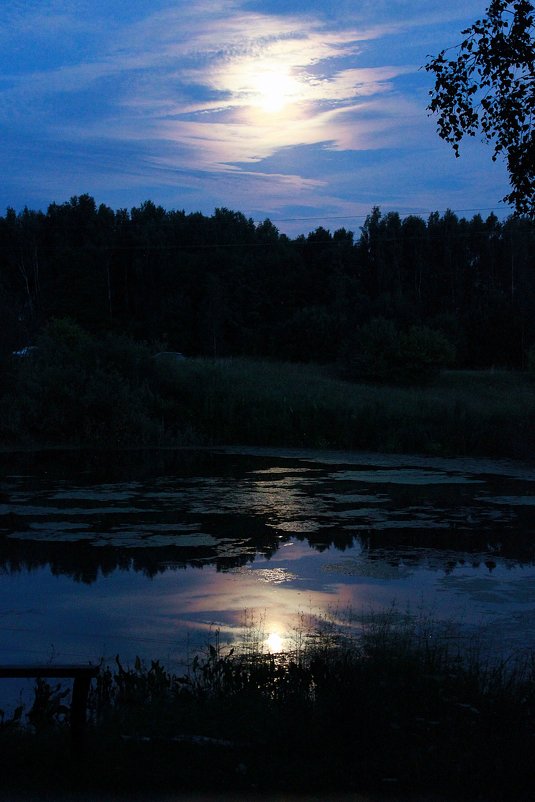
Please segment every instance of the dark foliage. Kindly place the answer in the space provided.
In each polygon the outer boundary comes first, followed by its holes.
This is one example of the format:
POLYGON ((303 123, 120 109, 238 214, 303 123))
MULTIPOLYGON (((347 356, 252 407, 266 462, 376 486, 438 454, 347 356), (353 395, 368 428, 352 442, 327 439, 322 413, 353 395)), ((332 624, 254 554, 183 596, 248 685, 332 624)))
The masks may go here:
POLYGON ((440 798, 531 799, 533 794, 532 749, 535 721, 533 663, 528 656, 517 661, 488 663, 476 650, 463 647, 447 633, 421 622, 406 627, 403 623, 372 625, 355 644, 330 627, 324 632, 303 632, 301 646, 291 653, 275 655, 250 647, 237 651, 221 649, 217 637, 204 656, 195 657, 185 674, 168 672, 157 660, 146 666, 138 659, 133 666, 103 667, 91 696, 89 733, 85 760, 72 760, 66 748, 64 708, 57 689, 38 687, 30 731, 22 729, 20 717, 1 733, 4 787, 20 786, 22 775, 28 788, 140 791, 210 790, 255 793, 272 792, 327 793, 394 790, 398 793, 440 793, 440 798))
POLYGON ((0 396, 0 436, 4 442, 20 442, 21 438, 33 442, 56 443, 65 441, 90 442, 110 447, 140 443, 149 440, 154 443, 158 440, 157 402, 149 385, 154 367, 150 352, 146 347, 136 344, 124 335, 91 335, 70 319, 51 319, 36 339, 36 345, 22 356, 13 358, 5 369, 5 390, 0 396))
POLYGON ((399 331, 393 323, 383 318, 374 318, 358 330, 356 338, 344 360, 344 374, 350 379, 400 384, 425 384, 435 378, 441 368, 451 365, 454 360, 454 348, 443 333, 424 326, 413 326, 407 331, 399 331))
POLYGON ((533 127, 533 117, 535 110, 535 55, 534 4, 525 0, 491 0, 485 16, 461 33, 465 37, 459 46, 442 51, 426 65, 425 69, 434 73, 436 80, 429 109, 438 115, 438 131, 440 136, 452 145, 455 155, 459 156, 459 143, 464 135, 473 136, 480 130, 485 140, 494 143, 494 160, 500 155, 505 156, 512 190, 503 200, 512 204, 518 213, 535 217, 535 131, 533 127))
POLYGON ((130 212, 97 205, 90 196, 83 195, 43 212, 9 210, 0 221, 0 375, 8 382, 12 366, 11 352, 36 343, 50 320, 68 318, 93 335, 110 336, 109 351, 116 350, 112 338, 124 336, 151 344, 152 351, 171 350, 190 355, 271 357, 275 359, 332 363, 346 353, 358 330, 373 318, 383 317, 404 333, 425 327, 442 333, 456 350, 456 367, 525 367, 527 351, 535 341, 534 230, 528 218, 458 218, 454 213, 432 214, 428 220, 371 210, 357 239, 344 228, 332 233, 322 227, 293 241, 280 234, 269 220, 257 225, 238 212, 218 208, 211 217, 177 211, 168 212, 148 201, 130 212))

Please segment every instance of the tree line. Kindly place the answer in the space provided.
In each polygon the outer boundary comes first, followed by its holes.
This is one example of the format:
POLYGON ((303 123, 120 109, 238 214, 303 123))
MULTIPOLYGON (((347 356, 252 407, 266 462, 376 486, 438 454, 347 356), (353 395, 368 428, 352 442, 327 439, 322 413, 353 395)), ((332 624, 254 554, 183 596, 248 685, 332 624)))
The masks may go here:
POLYGON ((450 347, 450 363, 460 368, 525 367, 529 349, 535 342, 535 227, 528 217, 516 216, 500 221, 494 214, 466 219, 450 211, 422 217, 372 209, 357 235, 343 227, 333 232, 321 227, 292 239, 281 233, 269 219, 259 224, 236 211, 218 207, 212 215, 167 210, 148 201, 135 208, 114 210, 84 194, 61 204, 51 203, 46 212, 8 209, 0 221, 0 358, 5 359, 18 349, 32 344, 52 319, 69 318, 90 333, 100 336, 116 334, 152 344, 155 350, 175 350, 191 356, 245 356, 328 363, 346 359, 359 350, 359 336, 367 327, 410 339, 410 332, 432 332, 450 347))

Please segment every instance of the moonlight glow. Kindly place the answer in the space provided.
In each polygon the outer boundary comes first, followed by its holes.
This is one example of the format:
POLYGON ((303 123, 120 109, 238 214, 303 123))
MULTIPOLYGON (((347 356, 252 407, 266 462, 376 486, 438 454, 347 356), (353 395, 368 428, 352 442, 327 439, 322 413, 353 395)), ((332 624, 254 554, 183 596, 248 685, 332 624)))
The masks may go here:
POLYGON ((277 653, 282 651, 282 638, 278 633, 272 632, 266 640, 266 645, 269 651, 273 653, 277 653))
POLYGON ((507 169, 502 160, 491 163, 488 145, 477 137, 464 145, 458 161, 436 134, 436 123, 426 111, 432 79, 421 67, 429 56, 457 43, 460 31, 471 25, 483 2, 428 3, 422 0, 364 3, 305 3, 294 0, 237 0, 195 3, 178 0, 130 3, 44 0, 3 4, 0 86, 2 129, 0 208, 45 210, 51 202, 88 193, 114 209, 136 207, 147 199, 165 207, 210 213, 219 206, 239 211, 252 219, 282 222, 281 233, 306 236, 309 218, 328 230, 340 226, 356 231, 373 207, 423 216, 440 209, 489 211, 507 191, 507 169))
POLYGON ((279 113, 289 104, 299 98, 299 83, 285 71, 273 68, 252 76, 251 83, 252 103, 266 113, 279 113))

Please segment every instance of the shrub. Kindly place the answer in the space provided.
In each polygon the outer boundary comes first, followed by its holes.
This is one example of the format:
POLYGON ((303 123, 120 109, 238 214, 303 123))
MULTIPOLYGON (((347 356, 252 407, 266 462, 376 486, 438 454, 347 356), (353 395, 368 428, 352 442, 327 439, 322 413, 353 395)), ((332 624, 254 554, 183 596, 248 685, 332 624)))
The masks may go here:
POLYGON ((389 383, 426 383, 435 377, 441 369, 452 363, 454 358, 454 348, 444 334, 424 326, 414 326, 405 332, 400 332, 392 322, 383 318, 375 318, 359 329, 352 353, 345 359, 344 372, 347 378, 389 383))
POLYGON ((95 361, 95 339, 74 321, 68 318, 52 319, 37 340, 36 356, 32 358, 32 362, 38 361, 39 365, 48 364, 69 364, 77 362, 87 366, 95 361))
POLYGON ((530 348, 527 355, 527 368, 529 376, 533 379, 535 379, 535 343, 530 348))
POLYGON ((92 336, 70 319, 52 320, 37 341, 37 348, 30 358, 24 359, 14 366, 12 392, 0 402, 0 409, 15 398, 18 415, 11 414, 0 426, 0 434, 9 441, 18 435, 21 439, 54 442, 104 442, 109 445, 125 445, 131 443, 156 442, 159 430, 158 424, 150 418, 155 399, 148 385, 150 354, 146 347, 135 343, 122 335, 108 335, 103 339, 92 336))
POLYGON ((441 368, 449 366, 453 363, 455 355, 454 348, 444 334, 424 326, 412 326, 406 334, 402 334, 400 340, 401 357, 400 364, 401 375, 416 382, 421 381, 427 381, 437 375, 441 368))

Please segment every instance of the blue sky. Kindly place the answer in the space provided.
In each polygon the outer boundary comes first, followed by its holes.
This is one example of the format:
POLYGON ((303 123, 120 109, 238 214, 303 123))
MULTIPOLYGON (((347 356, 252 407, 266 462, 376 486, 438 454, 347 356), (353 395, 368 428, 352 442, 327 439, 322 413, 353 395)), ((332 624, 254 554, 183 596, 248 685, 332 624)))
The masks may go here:
POLYGON ((410 0, 340 0, 333 2, 290 0, 113 0, 14 0, 3 5, 0 21, 0 207, 45 209, 52 200, 59 203, 86 192, 114 208, 129 208, 149 199, 167 208, 208 213, 223 205, 260 221, 269 216, 281 231, 294 235, 324 225, 332 230, 343 226, 356 230, 374 204, 388 210, 426 215, 432 210, 507 211, 500 199, 509 190, 504 163, 491 161, 492 149, 475 138, 462 144, 460 160, 436 134, 436 124, 426 111, 432 79, 421 67, 429 55, 460 41, 460 31, 484 12, 488 0, 410 0))

